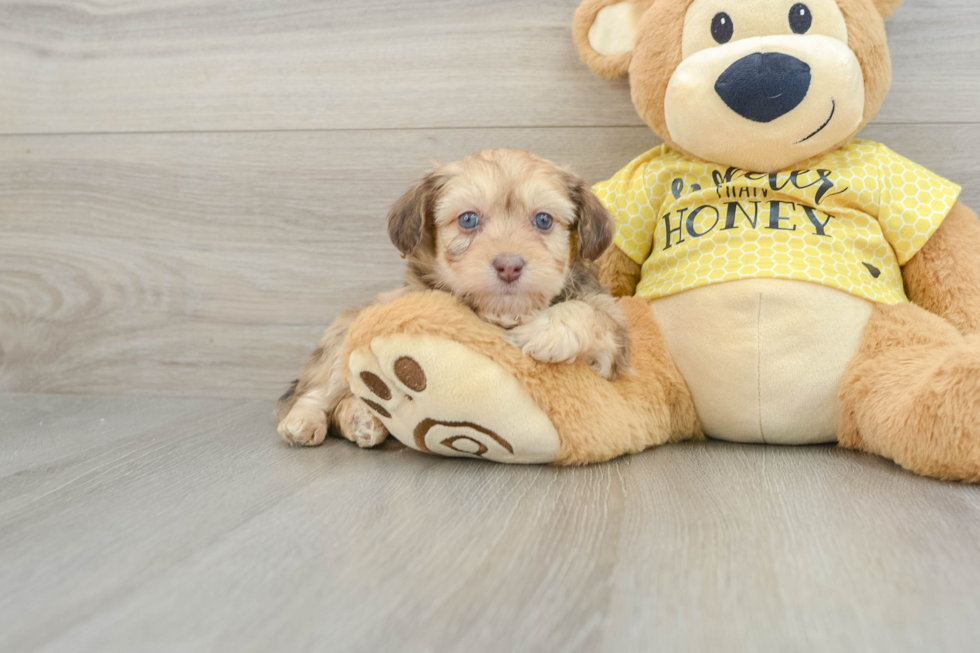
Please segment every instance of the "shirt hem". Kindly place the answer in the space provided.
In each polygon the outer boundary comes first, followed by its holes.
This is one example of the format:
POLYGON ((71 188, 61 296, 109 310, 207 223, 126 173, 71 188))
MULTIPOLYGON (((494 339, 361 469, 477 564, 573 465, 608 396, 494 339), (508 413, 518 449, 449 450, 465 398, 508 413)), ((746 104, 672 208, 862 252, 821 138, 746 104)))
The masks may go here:
POLYGON ((834 289, 863 300, 882 305, 898 305, 911 303, 904 292, 899 293, 890 293, 874 296, 851 289, 813 279, 806 279, 780 274, 770 275, 753 275, 741 277, 716 280, 707 280, 690 285, 681 289, 669 291, 645 290, 638 287, 635 296, 641 298, 651 300, 664 298, 676 295, 692 290, 720 284, 746 280, 765 279, 810 283, 834 289))

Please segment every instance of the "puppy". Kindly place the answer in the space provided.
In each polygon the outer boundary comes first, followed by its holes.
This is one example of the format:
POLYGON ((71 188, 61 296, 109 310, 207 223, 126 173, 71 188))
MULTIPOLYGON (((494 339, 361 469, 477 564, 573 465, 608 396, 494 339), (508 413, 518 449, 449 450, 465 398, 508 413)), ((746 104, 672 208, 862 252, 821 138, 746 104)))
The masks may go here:
MULTIPOLYGON (((507 340, 529 356, 546 363, 571 363, 581 358, 607 380, 630 371, 627 321, 618 305, 600 284, 594 261, 611 245, 614 229, 612 217, 581 179, 537 156, 519 150, 503 149, 480 152, 434 170, 403 196, 387 216, 389 237, 408 262, 404 288, 378 297, 374 303, 387 303, 412 291, 439 290, 453 294, 483 319, 507 329, 507 340)), ((330 429, 363 447, 376 446, 388 435, 386 429, 365 404, 351 393, 340 372, 340 351, 349 328, 365 306, 346 311, 329 328, 299 378, 278 402, 278 432, 290 444, 321 445, 330 429)))

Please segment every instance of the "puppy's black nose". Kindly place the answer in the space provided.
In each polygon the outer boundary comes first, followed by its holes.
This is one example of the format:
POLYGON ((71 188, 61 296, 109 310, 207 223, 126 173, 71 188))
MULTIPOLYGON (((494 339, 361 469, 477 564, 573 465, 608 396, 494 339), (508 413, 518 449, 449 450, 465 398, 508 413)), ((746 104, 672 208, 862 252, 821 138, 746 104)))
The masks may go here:
POLYGON ((513 254, 504 254, 496 256, 493 261, 493 265, 496 270, 498 278, 508 284, 517 281, 521 275, 525 265, 525 260, 520 256, 513 254))
POLYGON ((736 61, 717 80, 715 90, 728 107, 746 119, 762 123, 768 123, 788 113, 797 107, 807 95, 811 81, 811 69, 806 63, 794 57, 780 53, 755 53, 736 61))

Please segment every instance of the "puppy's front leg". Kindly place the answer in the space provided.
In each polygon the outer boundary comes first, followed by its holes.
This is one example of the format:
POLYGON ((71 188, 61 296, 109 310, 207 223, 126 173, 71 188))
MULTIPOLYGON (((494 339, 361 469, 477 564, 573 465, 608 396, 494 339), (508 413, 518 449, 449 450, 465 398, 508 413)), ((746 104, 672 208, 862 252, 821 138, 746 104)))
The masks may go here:
POLYGON ((543 311, 530 321, 509 331, 506 337, 510 343, 522 349, 524 354, 542 362, 551 363, 573 363, 581 357, 604 378, 614 379, 629 371, 629 337, 625 317, 613 298, 596 294, 560 303, 543 311))

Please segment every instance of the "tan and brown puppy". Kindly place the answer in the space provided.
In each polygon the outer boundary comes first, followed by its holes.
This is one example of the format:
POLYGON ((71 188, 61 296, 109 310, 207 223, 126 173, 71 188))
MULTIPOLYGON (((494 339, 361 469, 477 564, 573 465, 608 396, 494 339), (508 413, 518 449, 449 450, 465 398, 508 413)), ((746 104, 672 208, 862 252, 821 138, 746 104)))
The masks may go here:
MULTIPOLYGON (((604 378, 616 378, 629 370, 629 337, 623 311, 600 284, 594 260, 611 245, 613 225, 611 216, 581 179, 541 158, 520 150, 502 149, 481 152, 443 166, 426 176, 394 205, 387 219, 391 240, 407 260, 405 288, 379 297, 375 304, 384 304, 413 291, 439 290, 456 296, 484 320, 507 329, 507 340, 533 358, 544 363, 570 363, 582 358, 604 378)), ((324 440, 329 428, 363 447, 376 446, 388 433, 363 400, 354 397, 341 375, 340 351, 350 326, 363 308, 348 310, 328 329, 301 376, 279 402, 278 417, 280 435, 291 444, 318 445, 324 440)))

